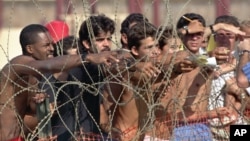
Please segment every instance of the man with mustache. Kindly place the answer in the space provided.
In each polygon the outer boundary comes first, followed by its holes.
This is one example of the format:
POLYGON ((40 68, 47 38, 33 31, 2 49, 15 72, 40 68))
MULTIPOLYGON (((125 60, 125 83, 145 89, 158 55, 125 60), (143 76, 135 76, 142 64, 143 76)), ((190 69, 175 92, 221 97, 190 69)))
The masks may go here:
MULTIPOLYGON (((77 85, 71 85, 70 87, 71 95, 74 100, 76 110, 75 114, 76 126, 76 135, 79 140, 85 140, 89 138, 102 139, 103 134, 100 128, 100 114, 102 107, 102 101, 101 88, 104 82, 103 81, 105 77, 104 71, 105 67, 98 66, 94 64, 89 63, 83 67, 79 67, 71 70, 70 73, 72 77, 68 80, 71 80, 80 82, 84 84, 81 88, 77 85)), ((94 54, 111 50, 112 44, 112 36, 115 30, 115 24, 113 20, 108 17, 104 15, 98 15, 89 17, 84 21, 83 21, 80 27, 79 34, 79 48, 80 52, 88 54, 92 53, 94 54)))
MULTIPOLYGON (((14 58, 7 64, 3 67, 0 73, 0 112, 1 110, 0 119, 0 141, 17 141, 24 140, 25 137, 22 133, 24 124, 23 121, 25 115, 29 112, 34 112, 34 108, 30 107, 30 103, 32 103, 32 97, 37 93, 42 93, 38 86, 39 80, 43 77, 43 73, 51 73, 60 72, 63 68, 67 70, 81 65, 85 62, 91 62, 96 64, 100 64, 104 63, 108 65, 110 61, 117 61, 117 59, 113 56, 114 52, 108 52, 97 54, 93 54, 73 55, 63 56, 50 59, 53 55, 52 39, 48 31, 44 26, 36 24, 31 24, 22 29, 20 36, 20 43, 22 48, 23 54, 14 58)), ((55 137, 51 138, 46 139, 48 140, 54 140, 55 137)), ((46 140, 45 138, 40 140, 46 140)))

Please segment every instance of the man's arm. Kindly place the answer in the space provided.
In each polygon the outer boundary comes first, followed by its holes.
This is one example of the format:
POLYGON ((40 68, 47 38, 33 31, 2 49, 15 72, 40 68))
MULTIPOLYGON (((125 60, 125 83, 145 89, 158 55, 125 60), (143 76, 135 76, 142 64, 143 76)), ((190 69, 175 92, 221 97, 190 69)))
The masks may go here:
POLYGON ((119 61, 115 58, 116 54, 117 53, 110 51, 106 51, 108 52, 104 52, 97 54, 77 55, 69 55, 61 56, 46 60, 35 60, 34 58, 27 56, 22 55, 15 58, 10 62, 13 71, 18 74, 28 74, 38 76, 42 75, 39 73, 49 73, 47 72, 53 73, 71 69, 78 66, 85 64, 83 63, 87 63, 102 64, 111 65, 111 63, 115 63, 119 61))
POLYGON ((248 39, 244 39, 239 45, 239 47, 241 51, 240 51, 241 53, 239 57, 240 57, 239 59, 239 63, 237 69, 237 83, 239 87, 244 88, 248 87, 249 85, 249 81, 243 71, 243 67, 246 67, 246 65, 249 61, 250 53, 250 40, 248 39))
POLYGON ((202 27, 204 26, 199 22, 200 21, 194 20, 190 22, 188 26, 184 28, 184 27, 180 29, 179 30, 178 32, 182 35, 191 34, 200 32, 204 32, 204 36, 203 34, 204 39, 205 39, 212 34, 217 31, 221 29, 227 30, 232 32, 236 34, 237 35, 245 36, 245 32, 241 31, 239 28, 232 25, 227 24, 223 23, 220 23, 212 25, 206 27, 202 27))
POLYGON ((245 34, 246 33, 242 31, 237 27, 236 27, 233 25, 228 24, 224 23, 216 23, 218 24, 211 25, 205 28, 204 33, 204 38, 206 38, 215 32, 221 29, 233 32, 234 34, 244 36, 245 34))

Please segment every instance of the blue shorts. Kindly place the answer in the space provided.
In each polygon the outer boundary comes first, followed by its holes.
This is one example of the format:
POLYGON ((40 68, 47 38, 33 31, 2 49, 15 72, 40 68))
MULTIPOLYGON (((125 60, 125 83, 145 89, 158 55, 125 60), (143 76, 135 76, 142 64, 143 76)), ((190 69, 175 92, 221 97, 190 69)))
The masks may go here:
POLYGON ((195 124, 185 125, 184 126, 176 127, 173 132, 173 135, 171 141, 173 140, 174 141, 212 141, 212 135, 210 129, 207 125, 199 123, 195 124))

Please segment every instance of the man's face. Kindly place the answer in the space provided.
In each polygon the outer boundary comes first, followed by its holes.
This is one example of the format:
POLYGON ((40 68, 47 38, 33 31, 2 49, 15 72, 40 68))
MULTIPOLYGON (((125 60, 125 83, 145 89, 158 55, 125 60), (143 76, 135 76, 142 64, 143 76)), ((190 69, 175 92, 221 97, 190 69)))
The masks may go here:
MULTIPOLYGON (((128 33, 122 33, 121 35, 121 39, 120 40, 122 44, 122 48, 126 49, 130 49, 128 47, 127 34, 128 33)), ((128 29, 129 29, 133 26, 137 24, 137 22, 135 21, 131 23, 130 22, 128 29)))
POLYGON ((179 47, 181 46, 181 40, 178 38, 170 38, 169 40, 168 38, 166 42, 168 42, 163 46, 162 51, 163 54, 168 53, 173 53, 179 51, 179 47))
POLYGON ((105 51, 109 51, 111 50, 112 42, 112 36, 110 32, 104 33, 106 32, 101 32, 97 37, 96 35, 95 40, 92 40, 93 46, 94 47, 95 47, 98 53, 105 51))
POLYGON ((137 59, 142 59, 142 61, 146 61, 148 59, 150 60, 155 59, 159 56, 160 52, 160 50, 158 46, 158 42, 157 45, 153 37, 148 37, 140 41, 141 44, 139 48, 137 49, 134 48, 134 52, 136 53, 132 53, 136 56, 137 59))
POLYGON ((201 29, 196 31, 198 32, 194 33, 194 32, 191 34, 187 34, 182 37, 182 41, 183 43, 187 48, 189 50, 193 53, 195 54, 199 52, 199 49, 202 45, 202 43, 204 39, 203 37, 204 33, 204 28, 202 24, 197 20, 192 20, 195 21, 200 24, 196 25, 198 30, 199 29, 201 29))
POLYGON ((32 57, 36 58, 38 60, 45 60, 49 58, 53 58, 53 54, 54 50, 52 43, 53 45, 53 41, 49 33, 47 32, 42 32, 38 34, 38 36, 37 40, 35 44, 30 45, 31 47, 30 46, 31 50, 31 53, 32 57))
POLYGON ((229 49, 229 50, 233 50, 236 40, 236 35, 233 33, 229 31, 225 30, 221 30, 223 29, 219 30, 218 30, 215 35, 216 46, 219 47, 225 47, 229 49))
POLYGON ((197 32, 199 33, 188 34, 183 37, 183 43, 187 48, 189 50, 193 53, 195 54, 199 52, 199 48, 202 46, 203 36, 204 32, 197 32))

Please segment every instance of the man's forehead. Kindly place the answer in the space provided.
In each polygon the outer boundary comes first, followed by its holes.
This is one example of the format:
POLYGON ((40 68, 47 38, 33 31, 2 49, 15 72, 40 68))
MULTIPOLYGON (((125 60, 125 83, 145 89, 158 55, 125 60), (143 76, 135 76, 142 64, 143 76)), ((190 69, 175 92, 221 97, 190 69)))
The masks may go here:
POLYGON ((37 34, 36 41, 39 42, 52 42, 53 40, 50 34, 48 33, 50 32, 41 32, 37 34))
POLYGON ((157 40, 154 40, 156 39, 152 37, 148 37, 140 41, 141 43, 141 45, 148 46, 149 46, 153 45, 158 44, 157 40))
POLYGON ((111 36, 111 33, 109 32, 100 32, 96 37, 96 38, 103 37, 107 37, 111 36))
POLYGON ((233 34, 234 33, 228 30, 220 29, 216 32, 219 33, 229 33, 233 34))

